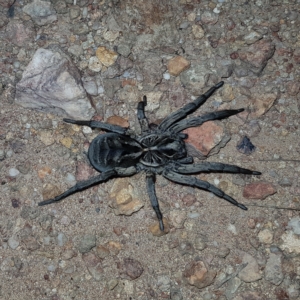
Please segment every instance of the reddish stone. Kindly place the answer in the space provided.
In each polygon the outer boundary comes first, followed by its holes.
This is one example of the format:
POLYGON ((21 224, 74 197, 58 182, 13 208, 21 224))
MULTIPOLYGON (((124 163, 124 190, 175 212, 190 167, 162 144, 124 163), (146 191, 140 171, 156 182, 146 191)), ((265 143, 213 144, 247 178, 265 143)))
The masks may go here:
POLYGON ((238 58, 239 58, 239 56, 238 52, 234 52, 230 54, 230 58, 234 60, 238 58))
POLYGON ((224 131, 223 127, 217 124, 217 123, 213 121, 209 121, 198 127, 193 127, 187 129, 183 132, 188 134, 188 138, 187 138, 186 142, 191 144, 192 145, 198 150, 205 155, 208 155, 211 150, 218 144, 220 143, 224 135, 224 131))
POLYGON ((119 116, 112 116, 107 119, 107 123, 115 125, 119 125, 119 126, 127 128, 128 126, 129 128, 129 124, 128 120, 125 119, 119 116))
POLYGON ((121 277, 122 277, 133 280, 141 276, 144 270, 140 262, 134 259, 130 258, 124 258, 123 262, 117 264, 118 269, 120 269, 120 273, 121 277))
POLYGON ((275 51, 275 45, 270 42, 270 41, 262 39, 252 45, 244 50, 239 51, 239 57, 242 61, 246 62, 249 66, 250 70, 256 74, 258 74, 262 71, 265 66, 267 62, 273 55, 275 51))
POLYGON ((267 196, 272 195, 276 193, 276 189, 275 188, 271 183, 265 182, 255 182, 245 186, 243 192, 243 197, 250 199, 260 199, 262 200, 266 198, 267 196))

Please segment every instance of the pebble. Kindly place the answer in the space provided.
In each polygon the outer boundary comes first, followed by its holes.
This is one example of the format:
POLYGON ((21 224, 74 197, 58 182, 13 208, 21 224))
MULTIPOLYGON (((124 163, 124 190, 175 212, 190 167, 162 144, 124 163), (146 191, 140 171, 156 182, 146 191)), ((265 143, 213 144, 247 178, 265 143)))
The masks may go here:
POLYGON ((80 239, 78 247, 79 252, 83 253, 87 253, 88 252, 93 248, 96 246, 96 236, 91 234, 87 234, 85 235, 80 237, 80 239))
POLYGON ((15 250, 19 245, 20 244, 18 240, 14 237, 10 237, 8 240, 8 244, 11 249, 15 250))
POLYGON ((14 177, 13 178, 18 176, 20 174, 19 170, 15 168, 13 168, 9 169, 9 173, 8 171, 10 177, 14 177))
POLYGON ((292 217, 288 223, 288 225, 291 229, 292 227, 292 231, 294 232, 294 234, 300 235, 300 217, 294 217, 293 219, 292 217))
POLYGON ((58 246, 59 246, 61 247, 65 245, 65 244, 68 240, 67 236, 63 233, 59 233, 57 237, 58 246))

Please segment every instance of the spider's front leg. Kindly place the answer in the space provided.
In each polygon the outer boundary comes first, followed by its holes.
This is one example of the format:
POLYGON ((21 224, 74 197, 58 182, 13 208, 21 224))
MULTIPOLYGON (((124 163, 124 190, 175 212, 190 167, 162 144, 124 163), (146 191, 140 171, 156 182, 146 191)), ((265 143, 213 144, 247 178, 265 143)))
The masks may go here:
POLYGON ((159 222, 159 226, 161 231, 164 231, 163 217, 159 207, 159 205, 156 194, 155 189, 155 174, 151 173, 147 173, 146 175, 147 185, 147 189, 151 203, 152 206, 157 216, 159 222))
POLYGON ((149 126, 148 121, 145 115, 145 110, 144 112, 145 107, 147 104, 147 99, 145 95, 143 98, 143 101, 139 102, 137 108, 137 115, 139 123, 141 127, 142 133, 149 131, 149 126))
POLYGON ((222 81, 221 81, 207 91, 207 92, 200 96, 195 100, 194 101, 187 104, 178 110, 172 113, 163 120, 158 127, 159 129, 163 131, 167 131, 171 125, 186 117, 197 109, 203 104, 204 104, 209 97, 218 89, 223 86, 224 82, 222 81))
POLYGON ((127 128, 122 127, 117 125, 110 124, 98 121, 90 120, 76 120, 65 118, 63 120, 64 122, 78 125, 83 126, 87 126, 93 129, 96 128, 102 129, 102 130, 115 133, 126 135, 128 135, 130 134, 130 130, 127 128))

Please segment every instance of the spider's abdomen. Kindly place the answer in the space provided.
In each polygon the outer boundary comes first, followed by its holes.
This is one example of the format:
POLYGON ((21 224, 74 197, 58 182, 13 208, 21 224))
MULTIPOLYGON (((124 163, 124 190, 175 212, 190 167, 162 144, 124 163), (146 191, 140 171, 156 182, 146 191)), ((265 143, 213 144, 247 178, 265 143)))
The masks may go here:
POLYGON ((116 167, 127 168, 133 166, 137 164, 143 152, 141 147, 138 142, 131 138, 120 134, 114 133, 106 133, 98 136, 93 140, 89 148, 88 157, 92 165, 97 171, 102 172, 112 169, 116 167))
POLYGON ((170 161, 175 160, 186 157, 187 153, 184 141, 178 136, 174 136, 157 134, 153 133, 143 137, 140 141, 143 148, 144 154, 141 161, 144 165, 153 167, 160 166, 166 164, 170 161))

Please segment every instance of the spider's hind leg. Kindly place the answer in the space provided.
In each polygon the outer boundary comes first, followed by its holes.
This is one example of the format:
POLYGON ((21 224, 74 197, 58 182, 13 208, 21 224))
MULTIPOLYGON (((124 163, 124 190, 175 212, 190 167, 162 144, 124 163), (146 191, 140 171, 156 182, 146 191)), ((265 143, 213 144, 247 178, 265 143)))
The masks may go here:
POLYGON ((212 185, 208 182, 197 179, 198 178, 179 174, 173 171, 165 171, 162 175, 166 178, 174 182, 181 184, 199 188, 200 189, 206 190, 223 199, 240 208, 244 210, 248 210, 246 206, 238 202, 234 199, 228 195, 223 192, 223 191, 212 185))
POLYGON ((155 175, 152 173, 147 173, 146 179, 147 181, 147 189, 152 206, 157 216, 159 223, 160 230, 163 232, 164 230, 163 217, 161 212, 159 206, 155 190, 155 175))
POLYGON ((184 164, 174 167, 176 168, 173 170, 181 174, 194 174, 204 172, 218 172, 231 173, 242 174, 257 175, 261 175, 261 172, 251 170, 243 168, 233 165, 215 162, 200 162, 202 163, 188 164, 184 165, 184 164))

